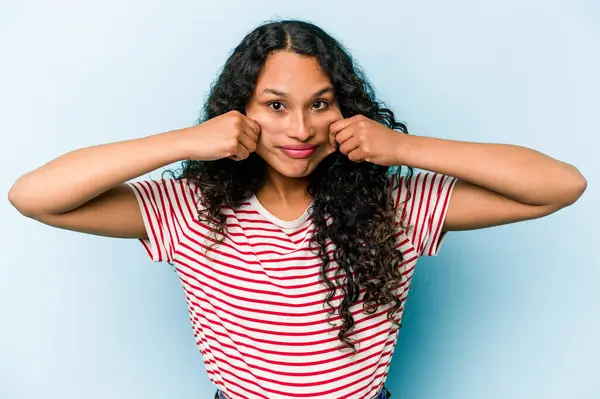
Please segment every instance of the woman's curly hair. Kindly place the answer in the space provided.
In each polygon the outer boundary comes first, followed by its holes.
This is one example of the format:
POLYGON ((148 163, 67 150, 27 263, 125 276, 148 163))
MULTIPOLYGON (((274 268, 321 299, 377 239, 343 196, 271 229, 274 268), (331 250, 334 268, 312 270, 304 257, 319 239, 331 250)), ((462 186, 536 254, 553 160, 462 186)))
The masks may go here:
MULTIPOLYGON (((396 314, 402 306, 402 300, 394 292, 401 284, 404 277, 400 265, 403 259, 395 238, 398 225, 389 195, 390 185, 389 168, 366 162, 356 164, 338 151, 325 158, 308 177, 308 191, 314 200, 310 211, 315 231, 310 243, 321 260, 320 281, 329 288, 325 302, 328 307, 328 322, 336 309, 331 302, 339 288, 343 295, 337 311, 342 321, 338 336, 342 344, 340 348, 349 347, 356 353, 355 342, 348 336, 355 323, 350 308, 358 301, 361 288, 365 290, 363 309, 368 314, 376 312, 379 306, 390 305, 387 317, 400 327, 396 314), (336 247, 331 259, 326 253, 329 239, 336 247), (328 273, 333 266, 332 259, 339 266, 332 277, 328 273)), ((199 123, 233 110, 243 113, 255 87, 260 72, 269 54, 275 51, 289 51, 316 58, 322 69, 331 79, 342 115, 346 118, 360 114, 403 133, 408 133, 405 125, 395 120, 393 112, 375 99, 373 90, 342 45, 319 27, 303 21, 286 20, 265 23, 248 34, 230 55, 217 79, 212 86, 199 123)), ((246 159, 238 162, 228 158, 212 161, 185 160, 177 179, 186 179, 197 186, 201 193, 203 206, 199 207, 198 218, 214 225, 216 244, 222 242, 226 233, 226 216, 221 212, 221 208, 235 208, 254 194, 265 181, 266 164, 255 152, 246 159)), ((413 168, 407 167, 409 178, 413 168)))

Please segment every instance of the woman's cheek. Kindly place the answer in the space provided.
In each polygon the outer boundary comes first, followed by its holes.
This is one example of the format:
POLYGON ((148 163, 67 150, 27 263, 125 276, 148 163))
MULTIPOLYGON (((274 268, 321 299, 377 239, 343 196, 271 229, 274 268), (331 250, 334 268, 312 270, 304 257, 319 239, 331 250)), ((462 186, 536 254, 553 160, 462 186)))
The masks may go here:
POLYGON ((329 129, 329 126, 336 121, 344 119, 340 109, 336 105, 336 107, 331 109, 327 114, 326 122, 327 124, 327 129, 329 129))
POLYGON ((282 134, 285 133, 285 126, 282 124, 283 120, 274 120, 273 118, 256 116, 253 120, 259 123, 261 127, 261 132, 258 139, 256 152, 260 155, 264 155, 266 152, 270 152, 277 143, 277 137, 281 137, 282 134))

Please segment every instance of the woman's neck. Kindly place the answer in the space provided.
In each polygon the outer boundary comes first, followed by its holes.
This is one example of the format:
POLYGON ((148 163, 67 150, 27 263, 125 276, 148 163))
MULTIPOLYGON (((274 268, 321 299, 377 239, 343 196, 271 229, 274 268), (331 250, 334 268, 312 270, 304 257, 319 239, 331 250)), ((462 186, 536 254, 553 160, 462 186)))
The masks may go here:
POLYGON ((268 198, 273 201, 280 201, 286 203, 296 203, 299 201, 303 201, 311 200, 310 196, 307 191, 308 181, 306 178, 291 178, 283 175, 269 168, 267 172, 267 177, 265 182, 256 194, 257 197, 268 198))

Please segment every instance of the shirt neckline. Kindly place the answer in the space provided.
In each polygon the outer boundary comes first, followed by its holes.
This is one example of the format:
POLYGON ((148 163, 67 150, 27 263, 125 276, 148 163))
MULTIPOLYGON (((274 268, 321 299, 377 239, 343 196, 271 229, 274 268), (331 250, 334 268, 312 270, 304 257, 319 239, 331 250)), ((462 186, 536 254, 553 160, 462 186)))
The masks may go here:
POLYGON ((310 213, 309 211, 313 203, 312 201, 303 214, 298 218, 294 220, 290 221, 286 221, 282 220, 271 213, 263 206, 257 198, 255 194, 250 197, 249 201, 252 207, 267 220, 281 228, 290 229, 296 228, 302 225, 308 218, 310 213))

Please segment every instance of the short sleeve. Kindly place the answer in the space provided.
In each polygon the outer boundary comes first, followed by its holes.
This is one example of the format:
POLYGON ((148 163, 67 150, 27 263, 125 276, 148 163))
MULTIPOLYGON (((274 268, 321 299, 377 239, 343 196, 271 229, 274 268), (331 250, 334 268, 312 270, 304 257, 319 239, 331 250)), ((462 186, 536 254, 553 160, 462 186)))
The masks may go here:
POLYGON ((432 172, 420 172, 409 176, 392 175, 391 194, 396 214, 406 229, 405 234, 419 256, 434 256, 438 253, 446 233, 442 231, 451 195, 457 179, 450 176, 432 172))
POLYGON ((153 262, 173 262, 182 233, 186 230, 186 225, 197 213, 197 190, 191 186, 186 179, 162 179, 158 180, 151 180, 133 181, 127 183, 132 189, 137 199, 143 219, 147 234, 147 238, 140 239, 148 255, 153 262))

